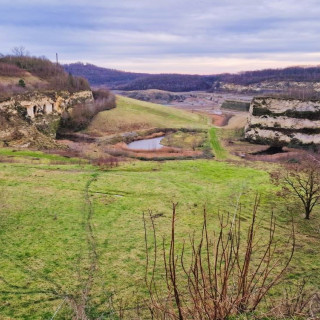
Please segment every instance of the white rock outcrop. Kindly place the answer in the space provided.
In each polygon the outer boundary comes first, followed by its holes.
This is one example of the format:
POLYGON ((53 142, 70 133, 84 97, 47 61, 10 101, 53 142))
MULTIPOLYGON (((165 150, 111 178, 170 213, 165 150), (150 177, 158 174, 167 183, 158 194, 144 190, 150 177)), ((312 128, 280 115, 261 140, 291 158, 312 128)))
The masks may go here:
POLYGON ((54 139, 58 130, 62 116, 66 117, 73 107, 81 103, 93 102, 93 96, 91 91, 81 91, 72 94, 66 91, 60 92, 52 92, 33 92, 21 95, 17 95, 0 102, 0 145, 11 146, 33 146, 41 148, 50 148, 55 145, 54 139))
POLYGON ((282 146, 289 145, 294 146, 303 145, 320 144, 320 101, 315 100, 311 101, 307 101, 295 99, 263 97, 257 97, 252 100, 249 111, 250 113, 245 131, 245 136, 247 140, 253 142, 278 146, 282 146))

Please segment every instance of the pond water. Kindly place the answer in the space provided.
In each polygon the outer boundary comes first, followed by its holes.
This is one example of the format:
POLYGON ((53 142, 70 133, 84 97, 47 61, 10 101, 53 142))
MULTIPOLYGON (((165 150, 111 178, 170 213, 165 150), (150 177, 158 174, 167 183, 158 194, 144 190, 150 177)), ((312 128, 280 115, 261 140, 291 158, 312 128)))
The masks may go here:
POLYGON ((164 147, 160 143, 164 136, 160 136, 162 137, 158 137, 149 139, 145 139, 132 142, 128 144, 128 148, 130 149, 137 150, 150 150, 148 151, 154 150, 158 150, 164 147))

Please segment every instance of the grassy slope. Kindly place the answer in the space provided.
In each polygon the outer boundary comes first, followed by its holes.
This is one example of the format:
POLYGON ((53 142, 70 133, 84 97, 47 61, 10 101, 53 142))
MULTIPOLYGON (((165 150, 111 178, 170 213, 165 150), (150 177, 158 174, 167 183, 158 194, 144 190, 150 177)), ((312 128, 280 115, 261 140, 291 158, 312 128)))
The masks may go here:
MULTIPOLYGON (((178 220, 178 239, 186 238, 188 233, 201 224, 202 205, 207 204, 211 226, 216 226, 218 209, 221 213, 227 209, 233 211, 238 196, 242 193, 243 213, 243 222, 245 226, 250 216, 250 206, 256 192, 262 193, 262 205, 259 217, 265 222, 273 207, 278 220, 278 229, 281 237, 287 234, 289 217, 285 209, 289 204, 279 200, 273 195, 274 187, 269 184, 268 174, 262 170, 220 162, 203 160, 166 162, 135 162, 104 172, 90 166, 73 164, 68 160, 62 165, 55 165, 55 160, 62 161, 61 157, 55 159, 51 155, 49 159, 45 157, 42 164, 0 163, 0 193, 2 197, 0 208, 1 217, 0 232, 1 249, 0 262, 0 319, 19 318, 23 319, 50 318, 64 298, 55 299, 53 294, 38 292, 53 289, 63 292, 62 297, 67 293, 76 295, 80 292, 90 264, 88 257, 87 230, 88 207, 85 197, 86 186, 90 181, 89 194, 94 210, 92 222, 99 260, 99 269, 95 277, 92 292, 97 303, 112 292, 129 299, 129 304, 133 303, 131 296, 144 297, 143 277, 144 273, 144 242, 142 212, 151 209, 154 214, 164 214, 155 220, 160 235, 168 235, 170 222, 170 209, 172 201, 179 201, 178 220), (46 299, 52 297, 52 301, 46 299), (18 292, 29 292, 24 294, 18 292)), ((298 249, 290 271, 292 279, 310 275, 314 285, 320 284, 320 260, 315 258, 319 251, 316 231, 294 211, 295 217, 299 220, 298 232, 304 232, 298 236, 298 249)), ((65 306, 55 319, 68 318, 65 306)), ((318 219, 312 221, 313 226, 319 224, 318 219)), ((31 157, 32 153, 16 157, 31 157)), ((37 152, 34 157, 40 157, 37 152)))
POLYGON ((87 130, 88 132, 101 134, 112 133, 125 132, 142 129, 146 129, 158 127, 169 128, 178 128, 182 127, 189 128, 205 128, 208 124, 208 119, 201 115, 180 110, 151 103, 120 96, 117 96, 117 108, 111 110, 99 113, 92 122, 87 130))
POLYGON ((3 85, 17 85, 19 80, 23 78, 27 86, 29 85, 42 84, 46 83, 46 82, 28 72, 24 72, 26 73, 22 76, 18 77, 14 77, 0 76, 0 83, 3 85))

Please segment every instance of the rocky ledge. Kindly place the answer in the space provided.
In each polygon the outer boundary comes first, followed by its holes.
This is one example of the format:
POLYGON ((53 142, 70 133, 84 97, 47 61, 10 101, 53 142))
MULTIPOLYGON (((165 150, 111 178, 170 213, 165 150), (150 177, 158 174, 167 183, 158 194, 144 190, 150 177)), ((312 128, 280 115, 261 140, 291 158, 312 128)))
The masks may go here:
POLYGON ((16 96, 10 98, 0 102, 0 146, 31 147, 42 149, 48 149, 57 147, 55 140, 56 134, 62 117, 66 117, 76 104, 93 101, 92 91, 81 91, 72 94, 66 91, 56 92, 50 92, 34 92, 16 96))

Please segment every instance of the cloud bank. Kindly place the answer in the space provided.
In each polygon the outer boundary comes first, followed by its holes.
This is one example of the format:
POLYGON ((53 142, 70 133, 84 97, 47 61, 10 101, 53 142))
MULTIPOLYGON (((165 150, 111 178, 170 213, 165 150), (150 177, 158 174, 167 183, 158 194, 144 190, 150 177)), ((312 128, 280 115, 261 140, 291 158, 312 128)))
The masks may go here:
POLYGON ((74 0, 69 1, 55 0, 48 1, 32 0, 28 1, 18 0, 12 1, 0 0, 1 7, 0 28, 0 52, 9 53, 12 47, 23 45, 34 55, 44 55, 54 60, 55 52, 59 52, 60 62, 70 62, 79 61, 88 62, 108 67, 133 71, 195 73, 208 74, 293 65, 319 64, 320 58, 320 2, 313 0, 267 0, 256 1, 248 0, 227 0, 223 1, 209 0, 192 1, 188 0, 122 0, 94 1, 74 0))

